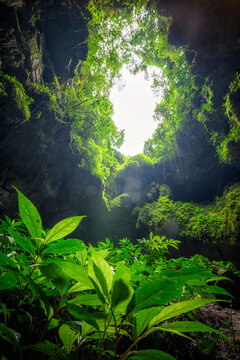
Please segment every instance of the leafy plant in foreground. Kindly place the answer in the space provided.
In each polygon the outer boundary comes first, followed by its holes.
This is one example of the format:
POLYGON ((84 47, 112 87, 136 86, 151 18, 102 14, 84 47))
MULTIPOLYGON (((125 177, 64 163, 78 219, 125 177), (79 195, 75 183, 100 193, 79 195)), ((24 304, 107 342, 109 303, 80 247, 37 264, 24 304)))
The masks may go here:
POLYGON ((19 214, 30 236, 26 236, 25 230, 14 228, 14 223, 8 221, 1 239, 10 236, 12 240, 8 245, 6 241, 1 244, 0 265, 1 276, 0 281, 2 322, 0 326, 3 354, 9 359, 18 357, 22 360, 30 354, 36 356, 35 352, 40 352, 49 359, 68 359, 79 358, 84 351, 99 359, 109 359, 175 359, 170 355, 157 349, 139 350, 137 344, 154 332, 170 332, 190 339, 185 333, 196 331, 222 333, 196 321, 173 321, 174 318, 215 301, 213 293, 227 293, 223 288, 209 285, 210 281, 219 281, 221 277, 213 276, 209 270, 189 268, 184 271, 166 270, 159 273, 152 272, 151 276, 137 276, 135 263, 126 265, 121 262, 114 263, 112 267, 105 258, 107 249, 99 249, 91 246, 87 247, 78 239, 63 239, 78 226, 84 216, 78 216, 66 219, 58 223, 47 233, 43 230, 41 218, 36 208, 18 189, 19 214), (199 288, 206 289, 207 298, 201 298, 199 288), (186 287, 192 289, 186 294, 186 287), (25 334, 24 328, 29 329, 25 334))

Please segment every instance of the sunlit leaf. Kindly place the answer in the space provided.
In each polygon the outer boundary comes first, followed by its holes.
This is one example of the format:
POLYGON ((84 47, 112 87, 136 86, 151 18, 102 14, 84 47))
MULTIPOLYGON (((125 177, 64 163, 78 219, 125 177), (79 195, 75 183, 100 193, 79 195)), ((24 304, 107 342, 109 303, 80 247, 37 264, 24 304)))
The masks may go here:
POLYGON ((153 326, 163 321, 173 317, 178 316, 184 313, 186 313, 200 307, 205 305, 216 301, 215 299, 202 299, 201 297, 197 296, 194 299, 175 303, 171 305, 167 306, 157 315, 153 318, 149 324, 149 327, 153 326))
POLYGON ((220 335, 226 339, 228 342, 228 339, 224 334, 217 330, 199 322, 189 321, 178 321, 176 322, 164 324, 159 327, 159 330, 166 330, 166 329, 170 331, 172 330, 176 330, 182 332, 182 333, 187 332, 209 332, 216 333, 220 335))
POLYGON ((145 329, 148 325, 151 320, 163 309, 163 306, 156 306, 158 307, 153 307, 146 309, 140 310, 136 315, 136 336, 138 337, 145 329))
POLYGON ((100 306, 102 303, 97 295, 98 294, 82 294, 84 295, 80 295, 68 301, 69 304, 83 305, 92 306, 100 306))
MULTIPOLYGON (((91 280, 89 279, 87 269, 82 267, 82 266, 77 264, 73 262, 55 259, 51 261, 54 263, 59 267, 61 268, 62 272, 72 279, 76 280, 82 288, 80 289, 84 290, 93 289, 93 286, 91 280)), ((79 291, 81 290, 77 290, 75 291, 79 291)))
POLYGON ((101 257, 98 253, 94 252, 90 258, 89 257, 88 268, 88 275, 90 278, 92 282, 97 293, 102 295, 105 299, 108 299, 112 284, 113 276, 113 274, 109 264, 108 264, 106 260, 101 257))
POLYGON ((184 284, 184 280, 172 281, 172 282, 165 279, 158 279, 160 280, 155 280, 147 283, 139 287, 135 292, 135 308, 131 311, 135 312, 148 307, 155 306, 163 305, 168 303, 177 297, 182 294, 184 284))
POLYGON ((23 222, 26 226, 32 238, 41 238, 42 228, 42 223, 41 218, 36 208, 29 199, 22 194, 19 190, 15 188, 18 194, 19 213, 23 222))
POLYGON ((73 254, 80 251, 80 250, 84 249, 85 245, 82 244, 79 240, 75 239, 69 239, 63 240, 65 239, 61 239, 57 241, 53 243, 52 243, 48 246, 42 251, 42 254, 73 254))
POLYGON ((85 216, 74 216, 76 217, 71 217, 63 220, 56 224, 50 231, 46 237, 45 242, 47 244, 53 241, 57 240, 66 236, 74 231, 77 227, 81 221, 85 216))
POLYGON ((80 332, 73 327, 66 323, 60 326, 58 333, 59 331, 59 336, 63 343, 66 350, 69 355, 70 353, 73 345, 75 341, 76 341, 80 334, 80 332))

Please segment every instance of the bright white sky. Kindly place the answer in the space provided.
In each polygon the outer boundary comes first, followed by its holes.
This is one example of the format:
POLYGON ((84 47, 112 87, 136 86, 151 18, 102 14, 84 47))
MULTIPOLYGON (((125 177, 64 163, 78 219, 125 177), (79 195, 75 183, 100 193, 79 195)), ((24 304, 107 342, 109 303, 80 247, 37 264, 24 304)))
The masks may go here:
POLYGON ((143 72, 140 72, 135 75, 131 74, 127 69, 126 65, 123 65, 121 72, 120 70, 125 87, 121 90, 119 90, 117 84, 112 88, 110 94, 110 101, 112 102, 114 109, 113 121, 119 130, 125 129, 125 139, 123 145, 119 148, 120 152, 127 156, 132 156, 143 152, 144 142, 151 137, 158 124, 153 120, 153 113, 157 102, 159 103, 161 99, 161 96, 155 97, 151 88, 151 81, 145 80, 143 72))

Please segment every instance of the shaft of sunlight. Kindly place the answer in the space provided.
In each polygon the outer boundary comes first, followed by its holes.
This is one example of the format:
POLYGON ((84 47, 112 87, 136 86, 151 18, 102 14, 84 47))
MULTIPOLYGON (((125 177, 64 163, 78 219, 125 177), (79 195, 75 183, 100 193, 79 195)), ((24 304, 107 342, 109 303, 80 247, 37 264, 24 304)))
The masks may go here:
POLYGON ((160 103, 162 96, 161 92, 156 98, 151 87, 151 81, 146 80, 144 72, 139 72, 135 75, 131 74, 124 64, 120 72, 120 73, 125 86, 120 91, 118 85, 114 85, 110 92, 110 101, 112 102, 114 111, 113 119, 115 124, 119 130, 125 129, 124 144, 119 148, 120 152, 127 156, 132 156, 143 152, 144 142, 150 138, 157 126, 157 124, 153 119, 153 113, 157 103, 160 103))

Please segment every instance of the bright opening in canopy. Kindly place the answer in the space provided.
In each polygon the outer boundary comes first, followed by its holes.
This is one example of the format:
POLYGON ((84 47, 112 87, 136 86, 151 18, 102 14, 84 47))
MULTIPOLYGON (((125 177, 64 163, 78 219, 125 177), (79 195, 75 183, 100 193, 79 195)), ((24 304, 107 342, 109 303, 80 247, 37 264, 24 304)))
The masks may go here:
POLYGON ((115 124, 119 130, 125 129, 124 142, 119 151, 127 156, 132 156, 143 152, 144 144, 145 141, 152 137, 152 135, 158 124, 153 120, 153 113, 157 103, 161 102, 162 97, 161 93, 155 96, 151 87, 151 82, 145 78, 144 72, 139 72, 135 75, 131 74, 124 64, 120 72, 121 77, 124 83, 123 89, 119 89, 117 84, 113 86, 110 92, 110 100, 113 104, 114 112, 113 119, 115 124))

